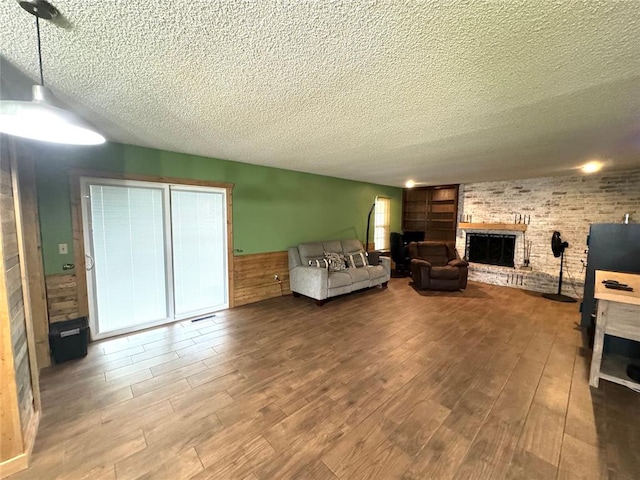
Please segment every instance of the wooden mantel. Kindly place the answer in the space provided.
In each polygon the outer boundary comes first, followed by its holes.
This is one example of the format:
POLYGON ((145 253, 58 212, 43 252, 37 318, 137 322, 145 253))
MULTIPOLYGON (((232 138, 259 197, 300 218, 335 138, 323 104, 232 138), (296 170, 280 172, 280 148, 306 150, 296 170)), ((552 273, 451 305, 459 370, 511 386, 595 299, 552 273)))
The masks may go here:
POLYGON ((519 231, 524 232, 528 229, 526 224, 495 223, 459 223, 458 226, 460 229, 467 230, 491 230, 514 231, 519 231))

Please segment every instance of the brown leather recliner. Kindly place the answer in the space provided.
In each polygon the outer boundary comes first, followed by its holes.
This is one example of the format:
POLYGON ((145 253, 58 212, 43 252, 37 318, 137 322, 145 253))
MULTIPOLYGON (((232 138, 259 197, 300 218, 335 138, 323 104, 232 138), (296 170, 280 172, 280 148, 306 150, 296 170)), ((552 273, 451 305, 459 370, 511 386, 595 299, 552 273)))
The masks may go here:
POLYGON ((467 288, 468 263, 460 258, 453 244, 445 242, 429 241, 423 242, 413 242, 409 244, 409 255, 411 259, 411 271, 414 284, 418 289, 428 289, 454 291, 467 288))

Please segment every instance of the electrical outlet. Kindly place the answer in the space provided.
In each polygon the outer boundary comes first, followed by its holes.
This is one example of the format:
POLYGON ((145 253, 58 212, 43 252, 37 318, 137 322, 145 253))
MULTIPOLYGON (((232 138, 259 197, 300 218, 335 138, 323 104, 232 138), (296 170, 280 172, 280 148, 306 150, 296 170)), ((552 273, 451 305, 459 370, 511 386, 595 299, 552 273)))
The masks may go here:
POLYGON ((59 250, 59 254, 64 255, 64 254, 68 254, 68 246, 65 242, 65 244, 59 244, 58 246, 59 250))

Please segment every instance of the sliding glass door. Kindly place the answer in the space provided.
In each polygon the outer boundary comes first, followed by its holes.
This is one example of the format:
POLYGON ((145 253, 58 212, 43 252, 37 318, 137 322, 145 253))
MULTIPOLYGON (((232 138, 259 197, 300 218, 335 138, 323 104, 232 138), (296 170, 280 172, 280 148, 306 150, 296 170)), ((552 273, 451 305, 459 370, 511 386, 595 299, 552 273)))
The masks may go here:
POLYGON ((227 256, 225 223, 226 219, 226 201, 224 191, 213 191, 207 188, 171 186, 171 218, 173 245, 174 288, 175 296, 175 317, 186 317, 217 310, 227 307, 227 256))
POLYGON ((82 206, 91 330, 94 340, 180 319, 205 314, 228 307, 226 225, 226 190, 213 188, 178 186, 158 183, 86 178, 81 181, 83 202, 82 206))

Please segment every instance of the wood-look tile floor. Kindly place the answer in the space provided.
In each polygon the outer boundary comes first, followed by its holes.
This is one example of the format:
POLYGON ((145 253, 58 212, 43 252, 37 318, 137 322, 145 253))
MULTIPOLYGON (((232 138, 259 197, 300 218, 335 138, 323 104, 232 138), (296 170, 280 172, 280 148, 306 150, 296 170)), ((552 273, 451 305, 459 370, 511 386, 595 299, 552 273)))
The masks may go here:
POLYGON ((408 284, 408 279, 393 279, 385 291, 378 288, 341 297, 318 308, 312 300, 287 296, 223 312, 211 320, 181 323, 93 344, 86 359, 49 369, 42 375, 43 417, 30 469, 11 478, 17 479, 195 479, 439 479, 537 479, 602 478, 631 480, 640 477, 640 394, 604 381, 598 391, 588 388, 589 351, 582 348, 577 304, 559 304, 520 290, 472 283, 465 292, 417 293, 408 284))

